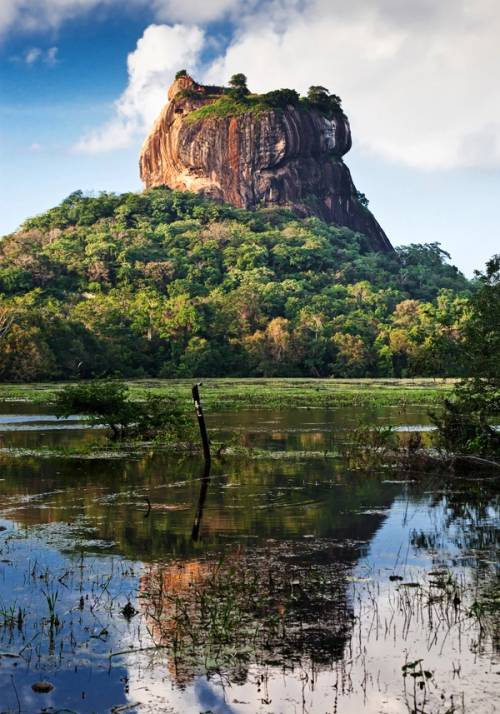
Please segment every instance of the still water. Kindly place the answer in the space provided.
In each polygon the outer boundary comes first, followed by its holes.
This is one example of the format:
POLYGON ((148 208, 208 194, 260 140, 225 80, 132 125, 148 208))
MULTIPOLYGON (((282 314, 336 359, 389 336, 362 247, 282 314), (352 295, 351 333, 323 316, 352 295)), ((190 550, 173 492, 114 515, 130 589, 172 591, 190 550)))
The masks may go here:
POLYGON ((355 423, 394 425, 402 432, 427 429, 426 409, 245 411, 207 415, 213 441, 232 448, 214 462, 209 482, 204 478, 201 457, 176 455, 154 448, 106 453, 104 431, 89 429, 77 416, 62 424, 39 406, 12 404, 0 407, 0 712, 52 712, 293 713, 336 714, 422 712, 433 714, 496 712, 500 680, 500 624, 498 620, 498 479, 487 474, 448 478, 383 470, 365 472, 332 455, 355 423), (41 694, 31 687, 43 681, 53 688, 41 694), (88 450, 89 443, 103 444, 101 451, 88 450))

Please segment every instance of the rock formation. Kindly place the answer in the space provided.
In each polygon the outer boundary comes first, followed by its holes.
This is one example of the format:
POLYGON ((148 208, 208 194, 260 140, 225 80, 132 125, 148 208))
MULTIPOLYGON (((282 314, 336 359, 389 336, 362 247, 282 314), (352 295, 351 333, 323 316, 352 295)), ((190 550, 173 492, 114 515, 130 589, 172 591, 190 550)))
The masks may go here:
POLYGON ((289 105, 282 109, 272 108, 234 113, 214 112, 204 118, 198 110, 221 99, 224 90, 219 87, 203 87, 186 75, 176 79, 168 91, 168 102, 160 114, 143 146, 140 159, 140 173, 146 188, 165 185, 173 189, 192 191, 246 209, 261 207, 283 207, 291 209, 299 216, 316 216, 329 223, 347 227, 367 235, 374 250, 391 251, 392 247, 386 235, 374 217, 362 202, 342 157, 351 147, 351 133, 347 117, 340 111, 328 117, 318 109, 289 105))

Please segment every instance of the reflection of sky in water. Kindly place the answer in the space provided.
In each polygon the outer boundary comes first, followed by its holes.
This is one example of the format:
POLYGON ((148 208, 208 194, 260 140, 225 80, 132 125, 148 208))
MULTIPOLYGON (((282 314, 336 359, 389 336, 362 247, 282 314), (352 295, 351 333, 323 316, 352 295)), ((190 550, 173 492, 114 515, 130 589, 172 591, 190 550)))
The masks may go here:
POLYGON ((231 714, 236 711, 236 710, 225 701, 223 692, 219 691, 210 685, 210 683, 205 679, 199 678, 194 685, 194 690, 197 701, 202 710, 212 710, 216 714, 231 714))
POLYGON ((392 506, 382 527, 376 532, 369 545, 367 554, 359 560, 358 568, 360 572, 375 568, 387 570, 404 576, 407 569, 414 566, 425 567, 429 561, 429 555, 423 552, 415 552, 408 541, 409 531, 416 530, 428 530, 432 523, 431 519, 435 518, 435 514, 431 514, 430 503, 428 499, 415 503, 408 499, 397 498, 392 506))
MULTIPOLYGON (((484 535, 485 558, 491 558, 489 530, 498 524, 498 513, 492 505, 472 525, 466 517, 453 519, 448 501, 416 484, 406 485, 395 477, 346 473, 327 460, 286 463, 228 462, 216 465, 207 498, 199 543, 189 541, 199 484, 198 460, 172 461, 170 457, 149 454, 120 462, 30 458, 26 460, 2 458, 0 505, 6 518, 17 520, 16 538, 10 541, 12 522, 2 521, 8 530, 0 532, 0 606, 14 603, 35 613, 22 634, 15 628, 0 628, 0 651, 18 652, 29 642, 30 661, 0 657, 1 706, 16 712, 17 702, 11 674, 26 712, 38 711, 41 706, 68 709, 85 714, 127 704, 130 712, 211 712, 215 714, 271 712, 407 713, 401 668, 406 659, 421 657, 434 674, 431 702, 424 711, 441 714, 451 708, 450 695, 471 714, 493 712, 497 676, 488 651, 481 654, 474 643, 475 631, 469 620, 463 627, 436 620, 430 632, 425 609, 416 608, 410 618, 398 607, 405 591, 388 577, 395 573, 407 580, 424 582, 426 572, 442 563, 453 564, 460 577, 474 575, 460 545, 474 546, 475 533, 484 535), (109 652, 128 651, 131 644, 151 645, 140 614, 128 623, 118 611, 129 599, 137 605, 141 578, 155 560, 155 567, 167 567, 173 558, 195 562, 206 556, 216 558, 221 548, 250 543, 301 543, 313 536, 324 545, 317 558, 338 559, 338 579, 348 569, 347 585, 355 615, 343 660, 311 671, 311 662, 297 661, 293 672, 272 664, 260 668, 250 664, 244 683, 197 676, 183 689, 172 683, 166 651, 122 655, 109 661, 109 652), (57 609, 64 629, 54 637, 54 651, 50 653, 50 626, 36 624, 49 613, 42 591, 50 586, 58 591, 57 609), (56 687, 50 695, 34 695, 30 685, 40 679, 49 679, 56 687), (153 508, 148 519, 144 519, 144 494, 151 498, 153 508), (71 627, 80 645, 71 650, 71 627), (82 573, 79 549, 91 551, 84 557, 82 573), (47 570, 55 576, 42 580, 47 570)), ((211 415, 215 434, 242 433, 254 446, 319 449, 334 425, 350 425, 360 410, 332 414, 319 409, 296 412, 211 415)), ((0 416, 0 430, 21 427, 35 430, 22 436, 28 446, 41 433, 49 438, 51 429, 59 426, 51 415, 0 416)), ((425 408, 408 413, 386 410, 377 417, 411 430, 424 421, 425 408)), ((76 443, 85 438, 81 423, 74 422, 80 432, 67 436, 76 443)), ((2 447, 16 433, 2 435, 2 447)))
POLYGON ((119 567, 120 577, 113 579, 113 596, 124 603, 137 591, 137 577, 123 575, 128 565, 97 556, 81 559, 76 555, 68 559, 57 547, 51 547, 21 529, 13 529, 9 522, 1 521, 6 530, 0 533, 1 562, 0 567, 0 604, 2 608, 15 605, 16 616, 19 608, 27 613, 21 633, 16 626, 0 628, 0 651, 23 654, 13 659, 0 656, 0 677, 1 705, 10 707, 6 711, 17 711, 17 702, 12 677, 25 712, 39 712, 40 706, 75 709, 83 713, 101 711, 127 701, 124 691, 127 670, 121 665, 109 670, 109 651, 128 647, 134 641, 128 623, 121 617, 109 618, 106 612, 107 594, 99 595, 110 574, 119 567), (55 608, 60 622, 54 631, 52 644, 48 605, 44 593, 57 597, 55 608), (54 690, 46 695, 33 692, 32 683, 47 679, 54 685, 54 690), (72 648, 72 632, 78 644, 72 648))
MULTIPOLYGON (((433 672, 425 710, 436 714, 448 712, 458 703, 458 712, 494 713, 497 677, 494 659, 487 653, 478 657, 475 628, 467 618, 460 624, 452 614, 449 622, 443 621, 437 606, 434 613, 435 622, 431 628, 418 590, 390 581, 389 576, 397 573, 407 582, 426 583, 426 575, 444 563, 449 564, 460 552, 454 543, 458 526, 451 525, 448 532, 444 526, 448 514, 445 502, 431 506, 431 496, 416 498, 397 498, 353 571, 351 591, 356 619, 351 641, 346 648, 343 661, 312 673, 310 668, 297 663, 295 671, 284 671, 279 666, 251 667, 244 683, 226 682, 216 676, 197 678, 193 685, 185 690, 174 690, 169 700, 179 712, 211 711, 215 714, 253 712, 327 712, 340 711, 344 714, 357 714, 362 711, 404 714, 414 705, 412 683, 406 689, 401 669, 405 662, 422 658, 425 668, 433 672), (436 532, 440 532, 442 548, 433 553, 414 548, 410 542, 411 532, 436 532), (414 607, 402 614, 414 597, 414 607)), ((474 576, 469 568, 454 568, 458 578, 474 576)), ((495 524, 495 511, 490 509, 488 520, 495 524)), ((131 672, 131 683, 136 679, 131 672)))

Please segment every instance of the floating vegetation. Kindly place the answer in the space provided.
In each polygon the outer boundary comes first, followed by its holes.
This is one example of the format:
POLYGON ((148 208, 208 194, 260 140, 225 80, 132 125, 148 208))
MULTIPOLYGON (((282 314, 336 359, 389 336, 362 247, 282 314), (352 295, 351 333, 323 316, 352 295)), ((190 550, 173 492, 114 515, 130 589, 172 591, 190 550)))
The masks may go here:
MULTIPOLYGON (((208 411, 252 409, 289 409, 318 407, 333 409, 344 406, 370 407, 375 406, 407 407, 413 405, 433 405, 452 389, 457 380, 450 379, 336 379, 278 378, 260 379, 228 378, 212 379, 203 380, 204 403, 208 411)), ((147 394, 176 397, 189 405, 192 380, 171 380, 149 379, 147 380, 127 380, 133 400, 144 400, 147 394)), ((51 401, 63 385, 51 384, 0 384, 0 401, 43 404, 51 401)))

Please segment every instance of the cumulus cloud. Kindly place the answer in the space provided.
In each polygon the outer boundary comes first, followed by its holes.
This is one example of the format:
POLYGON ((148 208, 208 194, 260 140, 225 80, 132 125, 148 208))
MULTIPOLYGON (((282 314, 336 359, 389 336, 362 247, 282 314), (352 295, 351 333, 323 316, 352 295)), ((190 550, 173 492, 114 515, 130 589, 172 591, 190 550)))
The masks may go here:
MULTIPOLYGON (((235 11, 243 11, 243 3, 239 0, 184 0, 180 2, 177 0, 152 0, 152 7, 158 20, 168 22, 176 21, 200 24, 216 20, 226 15, 231 15, 235 11)), ((247 12, 255 3, 250 0, 245 3, 245 12, 247 12)))
POLYGON ((160 25, 150 25, 139 40, 136 48, 128 57, 128 86, 115 104, 114 116, 107 124, 83 137, 74 148, 79 151, 95 153, 128 147, 138 137, 143 136, 156 117, 160 108, 166 103, 166 91, 177 69, 185 67, 195 71, 200 51, 204 43, 204 33, 198 28, 179 24, 174 26, 160 25))
POLYGON ((221 82, 236 71, 245 71, 252 89, 261 90, 291 85, 304 92, 309 84, 322 84, 341 96, 353 127, 354 140, 366 150, 393 161, 424 169, 500 166, 500 96, 496 87, 500 66, 498 43, 500 32, 500 12, 495 0, 443 0, 439 2, 402 3, 397 0, 353 0, 349 4, 339 0, 311 0, 299 3, 292 0, 277 0, 266 4, 265 11, 245 19, 241 31, 226 50, 205 72, 206 81, 221 82))
MULTIPOLYGON (((138 7, 151 13, 150 18, 160 22, 175 22, 196 23, 200 24, 218 19, 242 5, 242 0, 184 0, 180 2, 176 0, 0 0, 0 37, 9 30, 28 31, 37 31, 47 29, 57 29, 66 21, 83 15, 97 9, 108 8, 114 12, 130 8, 138 7)), ((258 0, 246 0, 249 7, 258 0)))
MULTIPOLYGON (((147 29, 129 60, 129 86, 116 103, 114 119, 105 127, 83 139, 78 148, 95 151, 127 145, 135 134, 145 133, 164 103, 166 89, 174 70, 188 64, 203 81, 224 83, 235 72, 242 71, 248 75, 250 87, 259 91, 288 85, 304 92, 310 84, 321 84, 342 97, 352 125, 354 140, 365 152, 424 170, 500 166, 500 94, 495 87, 500 68, 500 56, 497 49, 500 32, 500 12, 496 0, 416 0, 412 3, 393 0, 215 0, 206 3, 199 0, 149 0, 147 6, 163 23, 185 22, 174 27, 159 24, 151 35, 147 29), (227 15, 236 27, 230 44, 214 55, 213 36, 198 28, 227 15), (202 67, 199 59, 204 54, 213 58, 202 67)), ((98 0, 39 0, 38 5, 58 7, 62 13, 97 4, 98 0)), ((27 0, 6 0, 7 4, 28 4, 27 0)), ((147 0, 127 0, 138 5, 147 0)), ((116 0, 99 0, 110 5, 116 0)))
MULTIPOLYGON (((25 31, 37 31, 57 28, 64 22, 79 16, 98 7, 118 5, 118 0, 0 0, 0 37, 10 30, 25 31)), ((124 0, 132 4, 142 3, 144 0, 124 0)))

